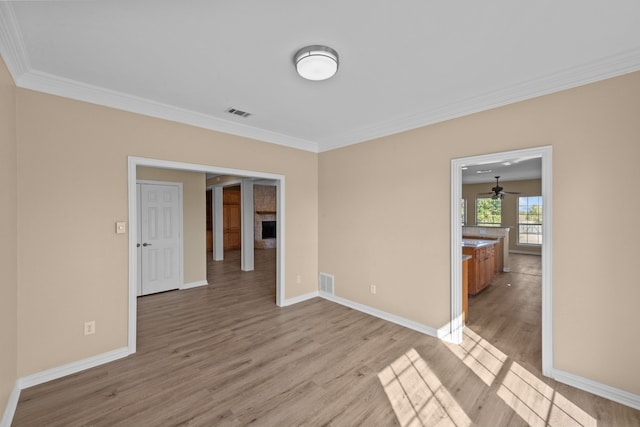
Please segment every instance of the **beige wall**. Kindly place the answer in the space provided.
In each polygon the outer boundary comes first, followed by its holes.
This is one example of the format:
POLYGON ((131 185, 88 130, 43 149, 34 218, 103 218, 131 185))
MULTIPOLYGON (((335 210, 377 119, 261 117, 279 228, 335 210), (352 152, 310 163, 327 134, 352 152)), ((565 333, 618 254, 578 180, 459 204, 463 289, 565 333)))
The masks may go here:
POLYGON ((18 375, 22 376, 127 346, 128 237, 115 234, 114 221, 127 218, 127 156, 138 156, 285 175, 286 230, 285 241, 286 270, 283 274, 286 299, 317 290, 317 158, 316 154, 188 126, 17 88, 18 184, 20 221, 18 231, 19 304, 18 309, 18 375), (83 322, 96 319, 96 335, 83 336, 83 322), (296 275, 302 276, 302 284, 296 284, 296 275))
MULTIPOLYGON (((541 248, 538 246, 524 245, 518 245, 518 197, 531 196, 541 196, 541 180, 535 180, 507 181, 499 183, 506 191, 519 192, 519 195, 506 195, 502 201, 502 226, 510 227, 509 236, 509 250, 514 251, 521 251, 541 254, 541 248)), ((478 193, 490 192, 495 183, 491 184, 470 184, 462 186, 462 197, 466 200, 467 208, 467 221, 466 225, 475 225, 476 221, 476 205, 475 200, 479 197, 487 197, 486 195, 478 196, 478 193)))
POLYGON ((114 221, 127 218, 127 155, 139 156, 280 174, 286 176, 286 298, 317 290, 317 270, 335 274, 337 295, 438 328, 449 319, 450 158, 545 145, 553 145, 553 275, 555 367, 634 393, 640 393, 640 346, 636 307, 640 294, 634 265, 640 229, 629 227, 617 233, 612 224, 629 222, 629 212, 640 211, 640 198, 634 196, 637 162, 640 157, 640 72, 318 155, 21 89, 15 90, 4 68, 0 69, 0 171, 4 180, 0 230, 9 237, 0 243, 1 266, 0 309, 0 402, 5 401, 16 376, 24 376, 126 346, 128 237, 114 234, 114 221), (609 200, 625 200, 625 210, 614 210, 599 197, 577 216, 575 210, 602 193, 609 200), (82 324, 89 319, 97 319, 97 334, 83 337, 82 324), (367 293, 371 283, 379 287, 376 296, 367 293), (294 284, 299 274, 303 284, 294 284))
POLYGON ((17 199, 16 138, 15 89, 12 79, 0 57, 0 208, 0 420, 9 396, 17 378, 17 252, 17 199))
POLYGON ((640 241, 640 227, 615 227, 628 223, 634 212, 640 211, 640 197, 636 197, 637 169, 640 158, 640 72, 624 76, 321 154, 319 162, 319 271, 335 275, 335 290, 339 296, 435 327, 448 323, 450 300, 450 159, 502 151, 548 145, 553 146, 553 267, 554 363, 557 368, 635 393, 640 393, 640 372, 637 368, 640 352, 640 324, 637 320, 637 305, 640 300, 636 262, 635 242, 640 241), (613 209, 610 201, 624 201, 624 209, 613 209), (368 288, 372 283, 377 285, 377 295, 371 295, 368 288))
POLYGON ((184 284, 207 281, 206 250, 206 195, 205 174, 201 173, 157 168, 137 167, 137 179, 173 182, 179 182, 183 184, 183 228, 184 238, 183 242, 184 278, 184 284))

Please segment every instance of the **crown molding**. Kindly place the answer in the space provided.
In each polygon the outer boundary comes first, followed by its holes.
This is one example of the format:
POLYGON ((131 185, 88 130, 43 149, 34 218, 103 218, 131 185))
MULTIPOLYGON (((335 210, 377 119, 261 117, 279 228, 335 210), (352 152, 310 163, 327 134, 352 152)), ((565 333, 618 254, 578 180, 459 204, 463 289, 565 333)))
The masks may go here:
POLYGON ((19 76, 27 72, 30 68, 30 64, 28 58, 14 12, 10 2, 0 1, 0 54, 3 58, 15 82, 19 76))
POLYGON ((311 152, 318 152, 318 146, 315 142, 218 118, 212 116, 112 90, 37 71, 32 69, 17 21, 10 2, 0 1, 0 53, 17 87, 59 96, 180 123, 249 138, 311 152))
POLYGON ((17 86, 23 88, 60 96, 189 125, 316 153, 348 146, 514 103, 640 70, 640 47, 635 48, 550 74, 436 107, 417 111, 409 115, 378 122, 342 133, 312 141, 235 122, 139 97, 33 70, 29 61, 11 3, 0 1, 0 52, 17 86))
POLYGON ((303 139, 218 118, 212 116, 112 90, 75 81, 36 71, 29 71, 18 78, 16 82, 17 86, 23 88, 82 101, 148 116, 186 124, 202 128, 254 139, 275 144, 312 152, 318 152, 318 147, 316 143, 303 139))
POLYGON ((530 99, 626 74, 640 70, 640 47, 628 50, 577 66, 565 69, 559 72, 526 81, 435 108, 421 111, 396 119, 379 122, 371 126, 367 126, 317 141, 321 152, 327 151, 422 127, 452 119, 530 99))

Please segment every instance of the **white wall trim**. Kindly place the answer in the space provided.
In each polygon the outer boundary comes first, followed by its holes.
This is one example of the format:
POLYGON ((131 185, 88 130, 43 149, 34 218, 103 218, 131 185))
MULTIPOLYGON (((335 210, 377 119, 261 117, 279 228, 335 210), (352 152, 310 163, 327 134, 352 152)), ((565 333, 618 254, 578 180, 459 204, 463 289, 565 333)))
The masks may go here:
POLYGON ((184 284, 178 289, 183 290, 190 289, 203 286, 207 286, 208 285, 208 281, 206 280, 201 280, 203 281, 198 281, 184 284))
POLYGON ((437 338, 442 338, 442 332, 434 328, 384 311, 361 304, 344 298, 329 294, 324 292, 320 292, 319 296, 325 299, 342 305, 373 316, 408 328, 437 338))
POLYGON ((532 255, 536 255, 541 256, 541 252, 526 251, 520 250, 509 250, 509 253, 519 254, 532 255))
POLYGON ((638 410, 640 410, 640 395, 616 388, 561 370, 553 368, 550 377, 560 382, 577 388, 638 410))
POLYGON ((137 237, 137 207, 136 194, 137 166, 143 166, 227 175, 273 180, 277 186, 277 222, 282 225, 277 228, 277 234, 278 244, 276 250, 276 303, 279 307, 284 305, 285 285, 285 209, 285 177, 282 175, 196 164, 130 156, 128 156, 128 212, 129 228, 129 275, 128 332, 128 350, 130 355, 136 352, 137 316, 137 251, 135 250, 137 237))
POLYGON ((19 378, 17 381, 18 386, 21 390, 30 387, 82 371, 88 369, 123 358, 129 355, 128 349, 124 347, 74 362, 19 378))
POLYGON ((283 307, 288 306, 289 306, 309 300, 317 297, 321 295, 318 291, 314 291, 309 293, 294 297, 284 300, 283 307))
POLYGON ((451 160, 451 187, 450 210, 451 214, 450 223, 450 241, 451 247, 450 270, 450 315, 449 330, 447 336, 449 341, 456 344, 460 344, 462 340, 463 323, 462 318, 462 226, 460 222, 461 214, 462 184, 462 166, 463 161, 458 159, 451 160))
POLYGON ((13 420, 19 399, 20 394, 21 390, 18 385, 17 379, 16 382, 11 392, 5 408, 3 416, 0 422, 0 427, 10 427, 13 420))
POLYGON ((317 143, 300 138, 223 119, 195 111, 128 94, 97 86, 75 81, 54 75, 34 70, 30 70, 22 75, 15 81, 17 86, 37 91, 144 115, 238 136, 317 153, 318 147, 317 143))
POLYGON ((552 190, 552 146, 539 147, 506 152, 494 153, 451 160, 451 299, 451 338, 452 342, 458 342, 461 337, 461 330, 459 326, 461 313, 461 290, 462 286, 461 269, 461 235, 460 218, 461 214, 459 201, 462 196, 462 167, 475 164, 496 163, 519 157, 524 158, 541 157, 542 163, 541 194, 543 198, 543 216, 545 220, 545 231, 543 235, 542 252, 542 320, 542 374, 549 377, 553 369, 553 307, 552 292, 553 288, 552 261, 552 244, 553 226, 552 207, 553 203, 552 190))
POLYGON ((479 93, 433 108, 421 110, 403 117, 391 119, 312 141, 220 118, 101 87, 80 82, 35 70, 31 66, 14 12, 10 2, 0 1, 0 50, 15 83, 19 87, 56 95, 113 108, 267 142, 313 152, 322 152, 433 124, 579 86, 640 70, 640 48, 634 48, 549 74, 541 76, 483 93, 479 93))
POLYGON ((283 175, 276 183, 276 202, 277 206, 276 221, 277 221, 276 234, 278 264, 276 272, 276 304, 282 307, 285 302, 285 279, 284 275, 285 271, 285 228, 285 180, 283 175))
POLYGON ((541 76, 484 93, 478 94, 427 110, 422 110, 406 116, 376 123, 326 138, 317 139, 320 152, 328 151, 339 148, 410 130, 488 110, 545 95, 573 88, 640 70, 640 48, 637 47, 588 62, 550 74, 541 76))
POLYGON ((29 71, 31 67, 16 17, 10 2, 0 1, 0 52, 15 82, 18 77, 29 71))
POLYGON ((0 427, 10 427, 17 407, 21 390, 82 371, 88 369, 114 361, 129 356, 129 350, 125 347, 77 361, 43 371, 23 377, 17 379, 6 406, 0 427))
POLYGON ((241 184, 241 193, 240 197, 241 201, 240 207, 241 213, 241 271, 253 271, 255 267, 254 252, 255 239, 254 230, 255 217, 254 198, 254 185, 252 179, 242 179, 241 184))

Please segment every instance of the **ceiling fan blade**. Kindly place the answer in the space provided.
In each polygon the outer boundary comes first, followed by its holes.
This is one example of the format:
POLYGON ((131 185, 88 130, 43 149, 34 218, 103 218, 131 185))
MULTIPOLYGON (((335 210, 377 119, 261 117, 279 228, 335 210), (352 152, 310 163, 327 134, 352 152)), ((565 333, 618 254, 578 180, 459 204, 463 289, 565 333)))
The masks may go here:
POLYGON ((508 194, 522 194, 519 192, 504 192, 503 190, 503 193, 508 194))

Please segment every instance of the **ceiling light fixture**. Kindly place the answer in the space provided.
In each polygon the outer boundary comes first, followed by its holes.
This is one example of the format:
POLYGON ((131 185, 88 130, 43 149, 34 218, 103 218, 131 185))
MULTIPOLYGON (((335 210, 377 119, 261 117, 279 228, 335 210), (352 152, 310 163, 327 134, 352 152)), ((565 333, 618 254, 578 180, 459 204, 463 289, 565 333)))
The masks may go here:
POLYGON ((339 61, 338 53, 333 49, 326 46, 318 45, 311 45, 301 49, 294 55, 294 60, 298 74, 305 79, 317 81, 329 79, 337 72, 339 61))

